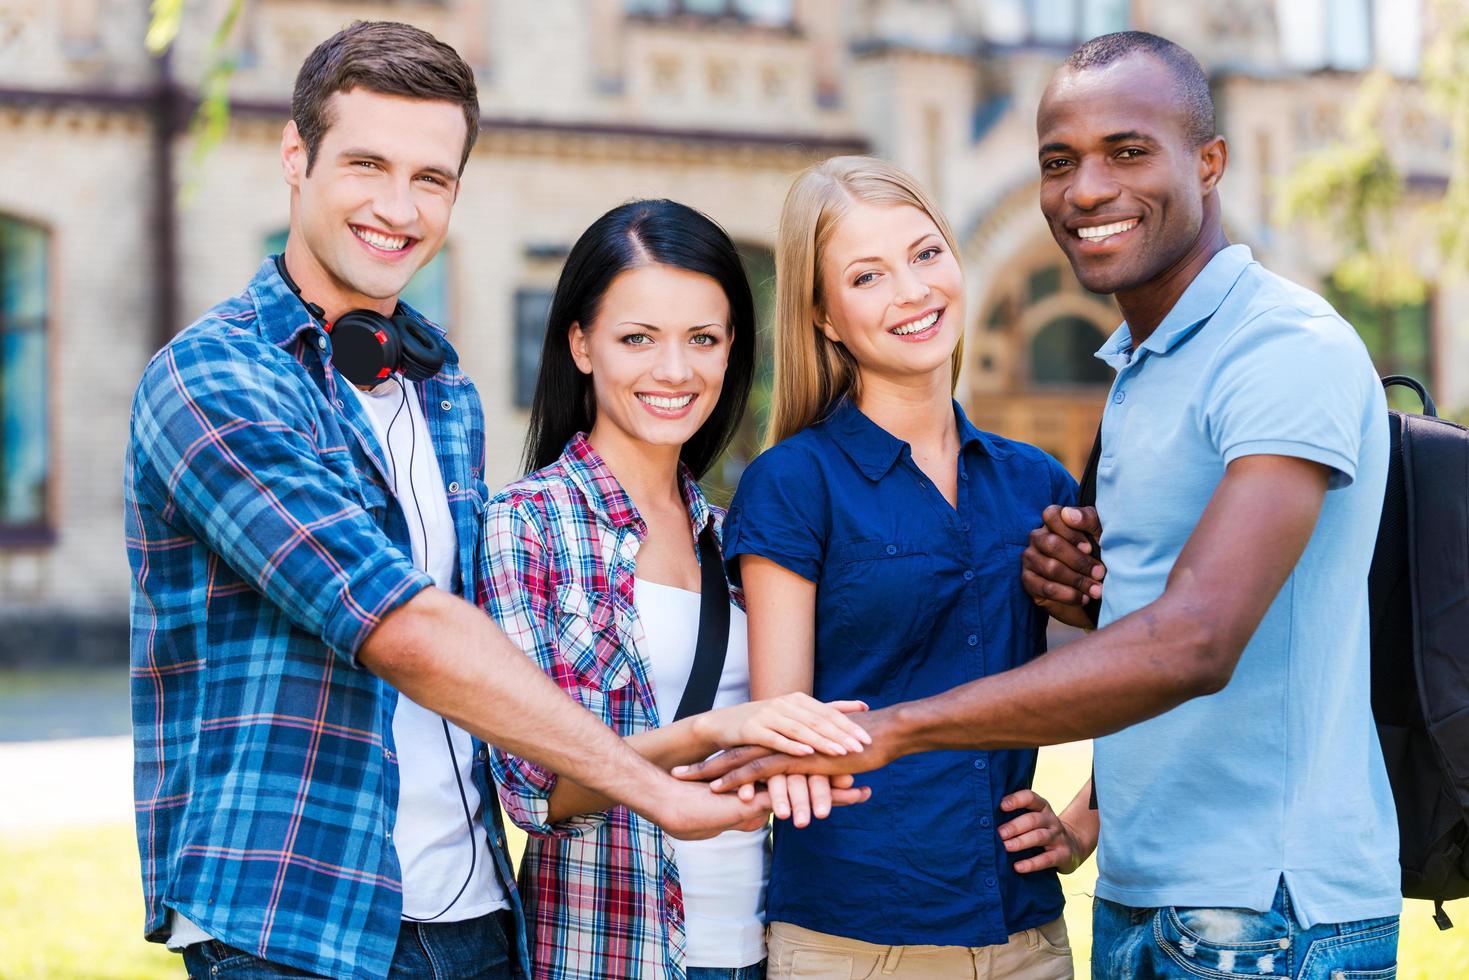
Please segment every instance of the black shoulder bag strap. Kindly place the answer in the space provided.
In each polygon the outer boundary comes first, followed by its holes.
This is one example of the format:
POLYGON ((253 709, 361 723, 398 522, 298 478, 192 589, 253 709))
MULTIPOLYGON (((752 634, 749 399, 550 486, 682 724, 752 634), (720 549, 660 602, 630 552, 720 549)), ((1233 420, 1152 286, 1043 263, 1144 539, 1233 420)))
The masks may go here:
POLYGON ((730 599, 727 579, 711 521, 706 526, 699 539, 701 574, 701 596, 695 655, 689 678, 673 721, 711 710, 716 696, 727 652, 730 620, 730 599))
MULTIPOLYGON (((1099 422, 1098 430, 1081 479, 1078 494, 1078 505, 1083 506, 1095 506, 1096 496, 1097 473, 1101 452, 1101 440, 1102 430, 1099 422)), ((1093 602, 1082 608, 1093 624, 1097 625, 1100 609, 1100 602, 1093 602)), ((1092 788, 1089 803, 1089 808, 1096 811, 1099 807, 1095 781, 1095 765, 1092 766, 1092 788)), ((1101 556, 1100 543, 1094 539, 1092 556, 1099 561, 1101 556)))

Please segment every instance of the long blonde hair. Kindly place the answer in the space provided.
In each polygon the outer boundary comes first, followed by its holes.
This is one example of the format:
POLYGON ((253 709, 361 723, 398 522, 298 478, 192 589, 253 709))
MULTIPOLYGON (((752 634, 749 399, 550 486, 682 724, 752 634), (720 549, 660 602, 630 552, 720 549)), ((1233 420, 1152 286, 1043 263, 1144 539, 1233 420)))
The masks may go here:
MULTIPOLYGON (((956 261, 959 253, 951 230, 941 211, 912 176, 884 160, 862 156, 833 157, 802 172, 793 183, 785 199, 779 223, 776 260, 777 277, 773 392, 765 445, 772 445, 819 421, 839 397, 860 395, 857 364, 845 347, 828 339, 816 322, 822 305, 820 267, 823 253, 837 223, 854 202, 883 205, 908 205, 923 211, 934 221, 956 261)), ((962 336, 951 358, 951 386, 956 386, 963 357, 962 336)))

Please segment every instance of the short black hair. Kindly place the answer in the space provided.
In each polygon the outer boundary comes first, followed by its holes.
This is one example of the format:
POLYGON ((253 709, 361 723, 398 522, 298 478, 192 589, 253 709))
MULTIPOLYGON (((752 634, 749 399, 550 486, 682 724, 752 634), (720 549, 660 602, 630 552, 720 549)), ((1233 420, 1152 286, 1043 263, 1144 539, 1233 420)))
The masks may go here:
POLYGON ((1163 63, 1174 77, 1179 97, 1188 116, 1188 136, 1193 147, 1200 146, 1217 136, 1215 110, 1207 76, 1196 58, 1188 51, 1174 42, 1154 34, 1140 31, 1124 31, 1099 36, 1086 41, 1067 58, 1064 66, 1073 71, 1104 67, 1132 54, 1141 53, 1153 56, 1163 63))
POLYGON ((731 343, 721 395, 708 419, 683 447, 679 457, 696 478, 701 478, 729 444, 740 422, 753 381, 756 361, 756 324, 752 292, 736 247, 721 227, 699 211, 668 199, 632 201, 614 208, 595 221, 573 245, 561 273, 550 308, 524 455, 526 472, 541 469, 558 459, 573 434, 590 431, 597 415, 591 380, 576 367, 567 338, 574 323, 589 329, 614 278, 624 270, 658 263, 707 276, 719 284, 729 304, 731 343))

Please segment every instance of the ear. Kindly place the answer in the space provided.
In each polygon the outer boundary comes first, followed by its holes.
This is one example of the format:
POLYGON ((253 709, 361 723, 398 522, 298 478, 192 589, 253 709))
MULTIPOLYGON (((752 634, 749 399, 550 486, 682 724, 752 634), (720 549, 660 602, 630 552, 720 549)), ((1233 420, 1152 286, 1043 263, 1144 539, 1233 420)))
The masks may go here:
POLYGON ((820 332, 830 341, 835 344, 840 344, 841 340, 827 315, 821 311, 817 311, 814 323, 816 329, 820 332))
POLYGON ((295 120, 290 120, 285 126, 282 134, 280 151, 284 178, 286 183, 293 187, 298 187, 307 170, 307 149, 300 135, 295 120))
POLYGON ((579 322, 574 322, 568 332, 568 341, 573 361, 578 369, 584 374, 592 375, 592 363, 589 353, 588 335, 582 328, 579 322))
POLYGON ((1227 166, 1228 151, 1224 137, 1216 136, 1199 148, 1199 174, 1203 190, 1207 193, 1211 193, 1221 178, 1227 166))

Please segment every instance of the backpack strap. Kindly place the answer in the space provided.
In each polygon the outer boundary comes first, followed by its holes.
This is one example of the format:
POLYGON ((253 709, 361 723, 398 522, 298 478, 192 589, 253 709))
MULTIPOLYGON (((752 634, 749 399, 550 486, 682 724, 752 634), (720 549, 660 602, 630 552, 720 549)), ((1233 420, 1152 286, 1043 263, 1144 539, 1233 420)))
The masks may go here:
POLYGON ((1385 390, 1390 389, 1395 386, 1407 387, 1417 393, 1424 407, 1423 414, 1429 417, 1437 418, 1436 405, 1424 385, 1416 379, 1406 375, 1393 375, 1382 379, 1382 384, 1385 390))
POLYGON ((688 681, 675 714, 675 721, 710 710, 715 700, 727 653, 730 622, 730 600, 728 582, 714 534, 712 519, 700 535, 701 597, 695 654, 688 681))

